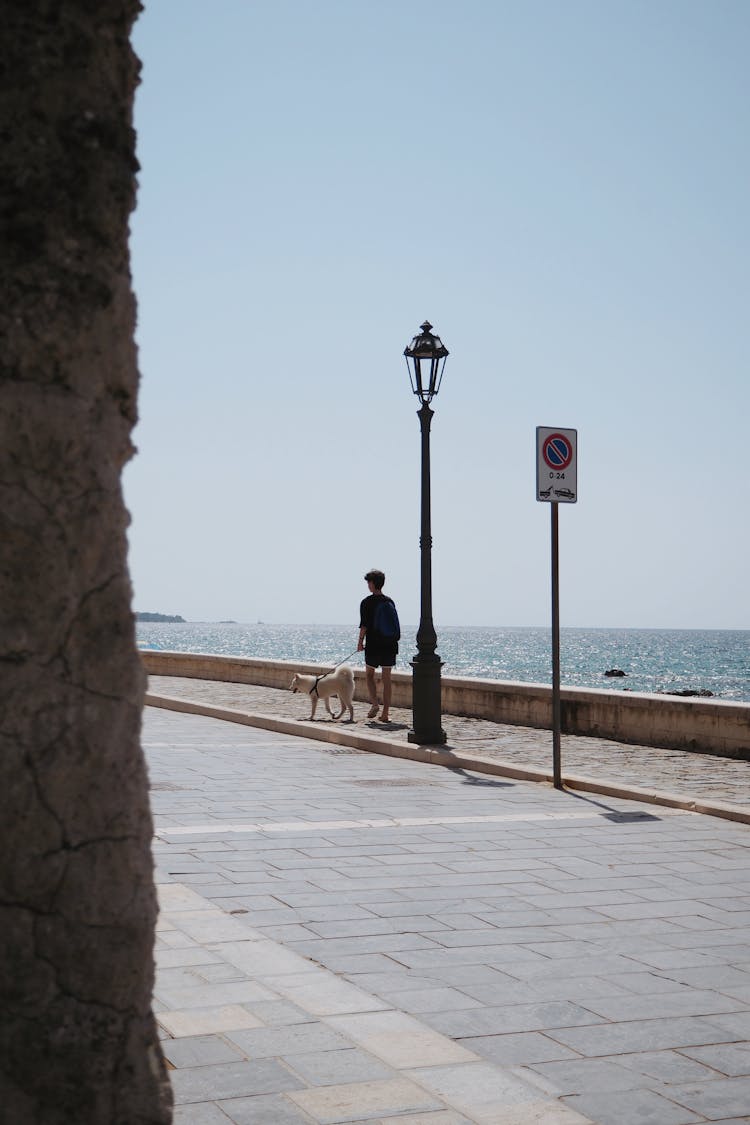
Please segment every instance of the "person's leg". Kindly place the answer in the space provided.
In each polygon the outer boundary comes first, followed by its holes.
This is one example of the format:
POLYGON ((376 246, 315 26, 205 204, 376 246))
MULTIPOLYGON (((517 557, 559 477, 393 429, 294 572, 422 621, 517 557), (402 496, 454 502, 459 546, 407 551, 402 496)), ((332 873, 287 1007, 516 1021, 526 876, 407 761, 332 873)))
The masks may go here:
POLYGON ((383 705, 380 720, 383 722, 389 722, 389 711, 391 696, 391 667, 387 666, 382 666, 382 683, 383 705))
POLYGON ((377 690, 375 677, 376 669, 369 665, 365 665, 366 675, 366 684, 368 695, 371 705, 370 709, 368 713, 368 718, 373 718, 377 713, 378 709, 377 690))

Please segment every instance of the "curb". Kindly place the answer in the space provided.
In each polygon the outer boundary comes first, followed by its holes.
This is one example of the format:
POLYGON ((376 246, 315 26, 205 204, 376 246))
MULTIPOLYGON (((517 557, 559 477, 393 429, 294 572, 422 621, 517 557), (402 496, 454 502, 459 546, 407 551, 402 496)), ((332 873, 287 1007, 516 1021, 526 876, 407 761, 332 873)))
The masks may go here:
MULTIPOLYGON (((450 768, 464 768, 472 771, 540 783, 553 784, 553 772, 515 765, 407 743, 397 742, 355 733, 340 726, 325 725, 304 720, 288 720, 260 713, 252 713, 169 696, 145 693, 144 705, 185 713, 201 715, 285 734, 351 747, 360 750, 450 768)), ((750 809, 724 802, 689 798, 651 788, 624 785, 579 775, 563 774, 563 784, 569 789, 660 805, 698 814, 713 816, 750 825, 750 809)))

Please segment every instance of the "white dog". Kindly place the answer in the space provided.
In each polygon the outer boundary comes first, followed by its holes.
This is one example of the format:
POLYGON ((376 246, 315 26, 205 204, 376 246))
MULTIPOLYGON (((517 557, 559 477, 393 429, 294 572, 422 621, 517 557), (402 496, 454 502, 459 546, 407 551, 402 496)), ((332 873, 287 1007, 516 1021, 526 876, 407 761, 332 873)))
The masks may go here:
POLYGON ((314 719, 319 698, 324 701, 328 712, 333 720, 340 719, 345 710, 349 710, 349 721, 354 722, 352 703, 355 691, 353 670, 347 665, 341 665, 332 672, 319 676, 295 674, 290 687, 292 692, 306 692, 311 698, 311 710, 310 721, 314 719), (334 715, 330 705, 330 699, 335 695, 342 706, 339 715, 334 715))

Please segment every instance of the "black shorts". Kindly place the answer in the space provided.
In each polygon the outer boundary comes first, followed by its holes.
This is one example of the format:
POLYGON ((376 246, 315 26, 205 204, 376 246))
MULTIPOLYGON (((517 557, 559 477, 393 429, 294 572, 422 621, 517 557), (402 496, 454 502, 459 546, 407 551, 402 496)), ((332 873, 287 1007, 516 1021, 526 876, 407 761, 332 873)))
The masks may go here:
POLYGON ((365 645, 365 665, 375 668, 382 666, 385 667, 393 667, 396 663, 396 658, 398 651, 398 645, 380 641, 375 641, 365 645))

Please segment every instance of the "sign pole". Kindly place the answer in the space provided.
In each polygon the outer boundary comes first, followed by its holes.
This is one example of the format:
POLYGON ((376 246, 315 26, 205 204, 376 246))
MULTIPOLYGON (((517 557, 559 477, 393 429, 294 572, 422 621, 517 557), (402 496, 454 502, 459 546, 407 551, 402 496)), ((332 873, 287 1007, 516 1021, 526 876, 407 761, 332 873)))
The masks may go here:
POLYGON ((553 502, 550 506, 551 514, 551 579, 552 601, 552 717, 553 739, 553 780, 555 788, 562 789, 561 760, 561 710, 560 687, 560 637, 559 614, 559 546, 558 523, 558 504, 553 502))
POLYGON ((560 503, 577 503, 577 431, 572 429, 536 427, 537 455, 536 500, 549 503, 551 510, 551 578, 552 600, 552 722, 553 744, 553 779, 555 788, 563 789, 561 766, 561 728, 559 560, 558 511, 560 503))

